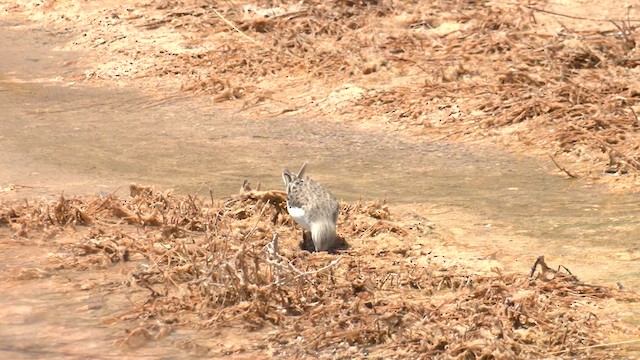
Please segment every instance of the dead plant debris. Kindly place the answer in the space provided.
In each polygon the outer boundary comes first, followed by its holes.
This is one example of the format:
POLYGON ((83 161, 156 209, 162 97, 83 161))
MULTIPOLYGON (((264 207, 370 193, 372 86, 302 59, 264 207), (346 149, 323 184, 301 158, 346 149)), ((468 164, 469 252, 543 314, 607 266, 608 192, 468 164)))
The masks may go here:
MULTIPOLYGON (((261 342, 236 351, 257 351, 268 356, 287 357, 351 358, 368 356, 426 358, 487 359, 556 357, 565 358, 612 358, 609 352, 601 351, 605 338, 617 329, 613 321, 595 316, 593 311, 603 301, 640 301, 638 296, 615 289, 583 283, 570 273, 552 270, 540 257, 529 274, 494 272, 483 275, 464 268, 444 268, 439 264, 420 260, 420 253, 411 250, 412 239, 421 235, 399 222, 383 202, 360 202, 342 205, 339 231, 352 247, 337 254, 310 253, 295 246, 301 235, 284 210, 282 192, 253 190, 246 183, 240 193, 222 202, 196 196, 180 196, 132 185, 130 197, 103 196, 97 197, 0 203, 0 227, 22 224, 14 239, 44 237, 54 228, 66 230, 88 227, 76 243, 62 245, 64 268, 79 269, 106 268, 133 260, 136 265, 123 283, 110 285, 110 291, 142 290, 147 294, 110 319, 110 323, 134 321, 138 324, 117 344, 134 348, 161 339, 177 327, 224 329, 237 328, 263 335, 261 342), (382 251, 390 246, 408 249, 404 251, 382 251)), ((197 344, 199 354, 215 355, 215 351, 197 344)))

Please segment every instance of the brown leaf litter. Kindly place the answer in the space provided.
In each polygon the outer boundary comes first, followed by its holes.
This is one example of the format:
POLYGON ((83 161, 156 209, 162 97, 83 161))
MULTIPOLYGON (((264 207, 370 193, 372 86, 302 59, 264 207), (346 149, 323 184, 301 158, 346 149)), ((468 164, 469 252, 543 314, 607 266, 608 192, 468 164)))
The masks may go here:
MULTIPOLYGON (((110 323, 136 320, 139 325, 117 344, 133 348, 164 338, 176 327, 208 328, 222 331, 232 328, 263 335, 259 344, 232 349, 232 353, 258 353, 274 357, 352 358, 370 356, 382 358, 395 357, 457 359, 558 358, 614 358, 614 353, 599 350, 611 334, 625 331, 611 319, 597 317, 597 310, 613 302, 639 302, 638 295, 614 289, 583 283, 565 270, 553 270, 540 257, 529 274, 500 272, 478 273, 461 267, 446 268, 411 249, 412 241, 418 234, 393 216, 384 202, 361 202, 342 204, 338 233, 349 242, 349 248, 334 254, 306 252, 296 246, 302 234, 283 209, 285 200, 284 192, 253 190, 246 183, 240 193, 223 201, 156 191, 151 188, 132 186, 130 197, 108 196, 0 203, 0 227, 22 224, 13 236, 17 242, 26 237, 51 241, 51 228, 69 231, 86 227, 76 242, 62 244, 59 268, 92 270, 133 261, 135 265, 123 283, 110 284, 110 292, 122 292, 132 288, 142 290, 144 295, 110 319, 110 323), (405 251, 385 251, 391 246, 405 251)), ((200 345, 199 354, 223 355, 200 345)))

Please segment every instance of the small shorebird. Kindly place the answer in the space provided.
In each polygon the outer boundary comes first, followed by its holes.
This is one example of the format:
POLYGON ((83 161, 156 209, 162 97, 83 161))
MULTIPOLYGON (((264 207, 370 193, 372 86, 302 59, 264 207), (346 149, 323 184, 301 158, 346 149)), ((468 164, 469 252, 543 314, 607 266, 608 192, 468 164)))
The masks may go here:
POLYGON ((285 169, 282 174, 286 189, 287 195, 287 209, 289 214, 302 228, 305 241, 310 234, 316 251, 325 251, 332 250, 335 246, 337 241, 336 226, 339 210, 339 205, 335 197, 319 183, 309 178, 304 174, 307 163, 305 162, 297 175, 296 175, 285 169))

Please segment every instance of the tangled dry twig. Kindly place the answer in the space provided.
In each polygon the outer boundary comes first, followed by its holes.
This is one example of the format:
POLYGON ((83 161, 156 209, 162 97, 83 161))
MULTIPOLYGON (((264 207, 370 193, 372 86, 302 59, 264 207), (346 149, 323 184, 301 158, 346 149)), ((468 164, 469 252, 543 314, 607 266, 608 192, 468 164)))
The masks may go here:
POLYGON ((110 321, 123 321, 140 316, 151 319, 148 327, 136 328, 121 343, 136 347, 156 338, 161 329, 182 326, 218 328, 236 326, 257 331, 269 329, 263 340, 270 344, 270 356, 352 357, 367 354, 383 357, 397 356, 443 358, 538 358, 553 354, 558 356, 607 358, 606 353, 594 353, 612 326, 607 320, 595 318, 585 303, 609 300, 639 301, 637 296, 609 288, 581 283, 573 275, 551 270, 541 257, 531 271, 541 268, 540 276, 499 272, 478 275, 461 268, 443 268, 436 263, 420 261, 420 255, 411 251, 382 251, 378 243, 386 237, 401 247, 410 244, 415 234, 395 220, 385 203, 361 202, 342 206, 339 228, 343 236, 350 240, 352 247, 338 255, 308 253, 297 248, 296 228, 278 206, 279 192, 244 190, 226 201, 206 201, 193 196, 176 196, 140 187, 131 187, 131 197, 120 199, 113 196, 85 199, 78 198, 26 203, 0 204, 0 227, 18 223, 26 224, 26 234, 17 231, 14 236, 34 236, 54 227, 71 228, 87 225, 92 230, 78 242, 62 247, 67 254, 63 269, 109 268, 116 263, 135 261, 139 264, 129 275, 129 280, 110 291, 122 291, 130 286, 147 291, 147 296, 110 321), (57 209, 51 217, 49 209, 57 209))

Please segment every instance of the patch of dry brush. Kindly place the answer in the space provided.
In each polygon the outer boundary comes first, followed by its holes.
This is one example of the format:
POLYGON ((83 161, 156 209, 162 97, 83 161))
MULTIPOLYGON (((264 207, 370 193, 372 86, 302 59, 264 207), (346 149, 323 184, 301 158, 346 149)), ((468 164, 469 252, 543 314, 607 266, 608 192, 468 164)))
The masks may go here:
POLYGON ((66 267, 82 269, 111 266, 119 262, 136 261, 138 265, 125 283, 111 286, 111 291, 122 291, 131 287, 145 290, 146 295, 111 321, 144 320, 147 325, 132 331, 124 342, 130 345, 147 338, 166 336, 171 327, 241 328, 263 334, 263 342, 232 351, 256 351, 278 357, 352 358, 365 356, 476 359, 563 357, 608 358, 608 353, 591 348, 615 330, 612 322, 593 315, 600 301, 639 301, 638 297, 612 289, 584 284, 571 275, 552 271, 542 262, 542 272, 537 275, 510 273, 475 274, 470 269, 446 268, 429 260, 428 252, 413 247, 412 238, 429 235, 429 231, 406 227, 391 215, 386 205, 378 202, 360 202, 341 206, 340 234, 350 243, 350 248, 337 254, 309 253, 296 247, 300 234, 283 210, 284 193, 277 191, 254 191, 245 186, 239 194, 225 201, 189 196, 178 196, 133 186, 130 197, 122 199, 112 196, 85 199, 61 197, 58 201, 0 203, 0 226, 13 227, 16 238, 50 234, 53 229, 87 225, 90 230, 81 240, 64 248, 70 255, 66 267))

